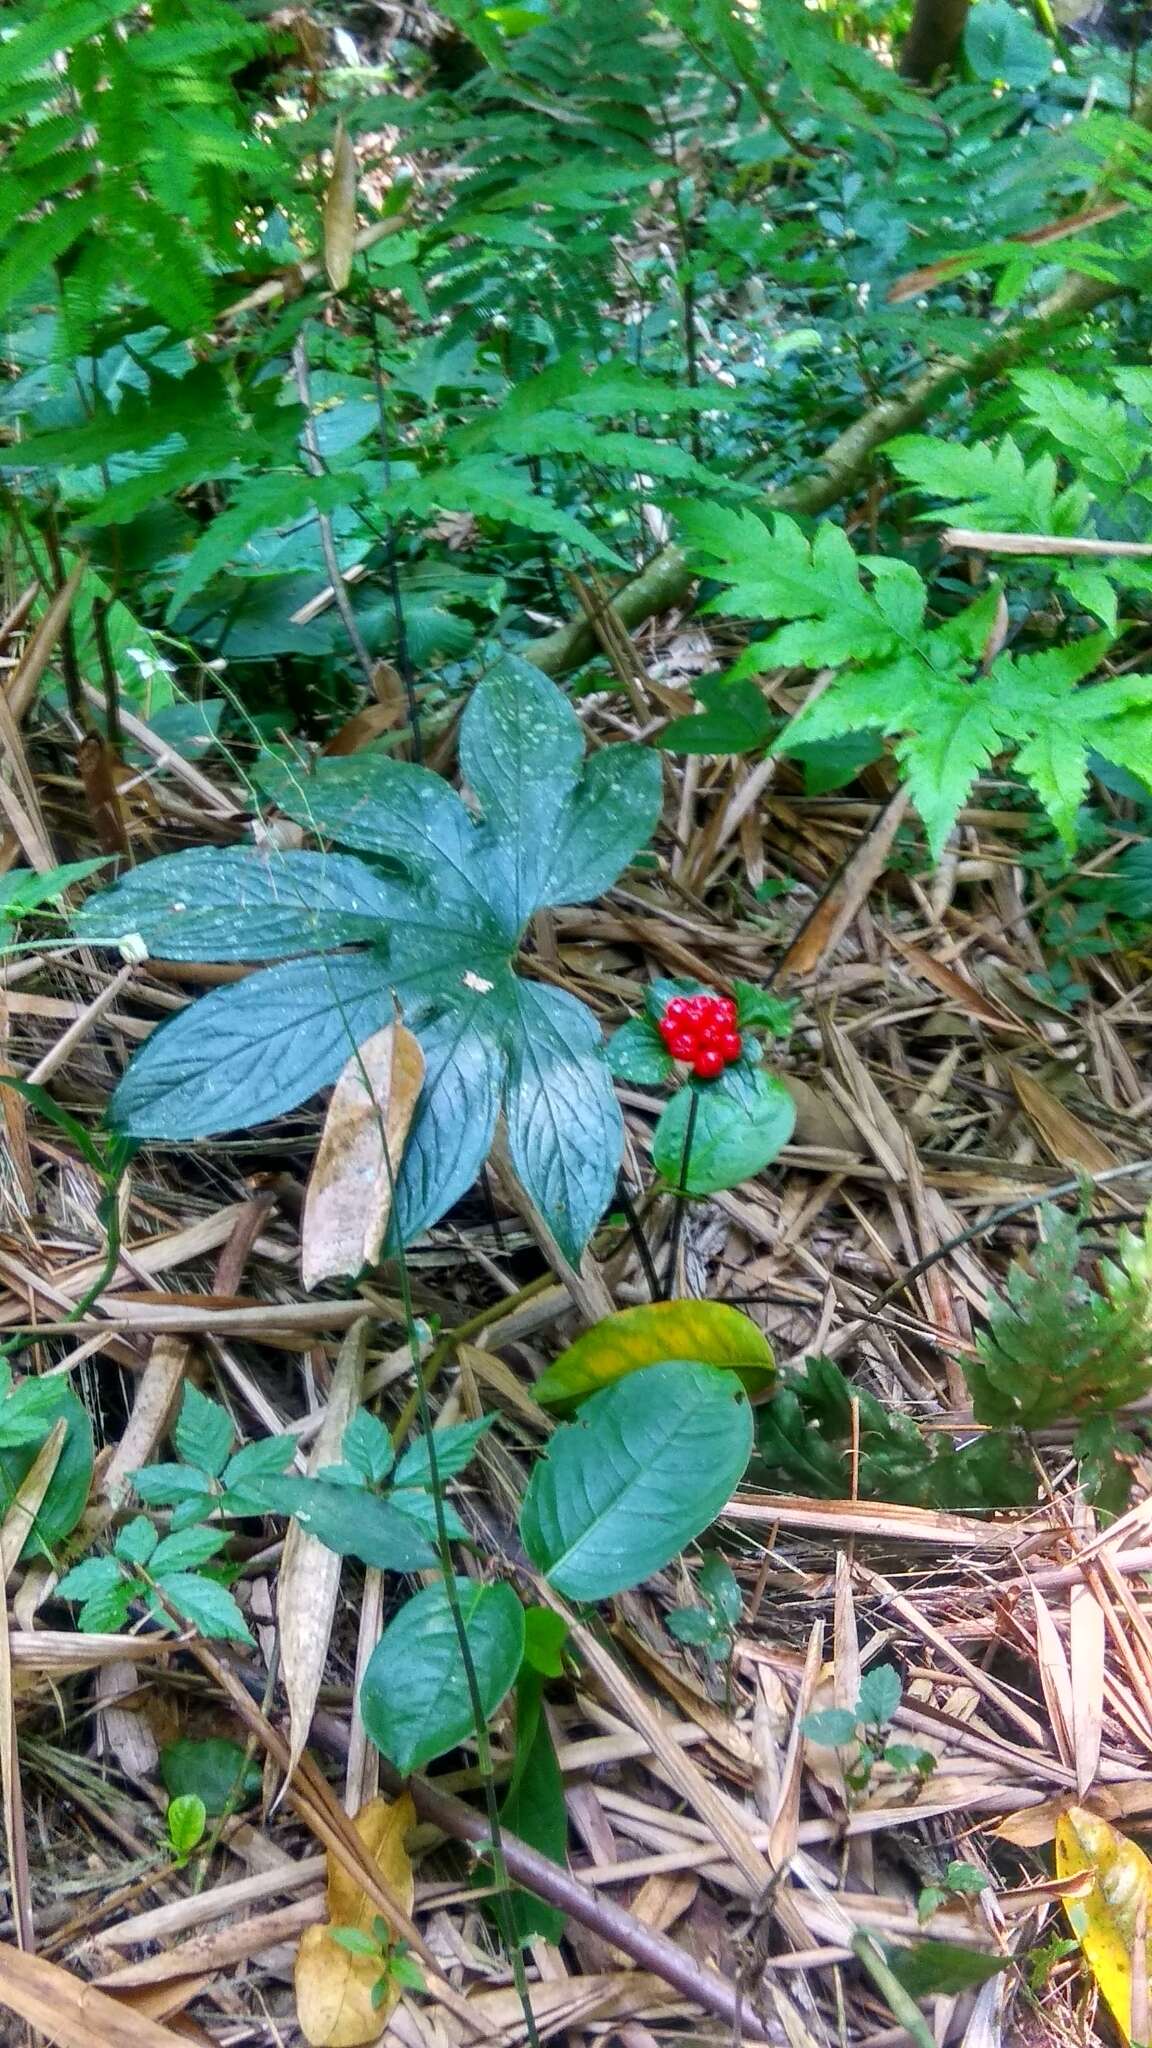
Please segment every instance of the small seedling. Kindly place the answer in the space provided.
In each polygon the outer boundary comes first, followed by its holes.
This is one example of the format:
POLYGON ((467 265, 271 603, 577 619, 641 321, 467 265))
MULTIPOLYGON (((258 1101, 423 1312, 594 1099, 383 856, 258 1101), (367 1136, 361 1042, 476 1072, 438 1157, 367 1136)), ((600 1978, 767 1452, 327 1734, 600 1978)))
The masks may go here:
POLYGON ((168 1838, 173 1860, 177 1867, 183 1867, 204 1838, 207 1821, 206 1807, 203 1800, 196 1794, 184 1794, 170 1800, 166 1814, 168 1838))
POLYGON ((374 1961, 379 1965, 379 1973, 370 1993, 373 2011, 379 2011, 390 1998, 392 1992, 410 1991, 423 1992, 427 1988, 423 1974, 409 1953, 405 1941, 393 1942, 386 1923, 378 1916, 373 1922, 371 1935, 351 1926, 338 1926, 331 1929, 332 1939, 350 1954, 374 1961))
POLYGON ((946 1903, 950 1896, 977 1896, 990 1887, 991 1879, 974 1865, 961 1860, 952 1860, 939 1883, 926 1886, 921 1890, 917 1905, 917 1913, 920 1924, 925 1924, 940 1906, 946 1903))
POLYGON ((807 1714, 802 1730, 811 1741, 840 1750, 845 1785, 850 1795, 867 1791, 877 1763, 883 1762, 898 1773, 908 1776, 914 1787, 924 1782, 937 1767, 934 1753, 908 1744, 886 1742, 886 1730, 898 1710, 902 1694, 901 1680, 893 1665, 878 1665, 864 1676, 854 1711, 836 1707, 807 1714))

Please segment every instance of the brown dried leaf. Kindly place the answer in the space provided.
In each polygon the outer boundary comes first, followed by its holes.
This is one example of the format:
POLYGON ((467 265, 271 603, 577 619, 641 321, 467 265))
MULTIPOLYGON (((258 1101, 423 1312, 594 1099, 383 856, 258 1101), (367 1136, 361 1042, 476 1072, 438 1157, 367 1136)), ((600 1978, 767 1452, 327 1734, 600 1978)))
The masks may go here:
MULTIPOLYGON (((286 1536, 276 1597, 282 1671, 289 1707, 292 1775, 307 1740, 325 1667, 339 1590, 342 1558, 292 1520, 286 1536)), ((344 1432, 361 1399, 368 1331, 367 1319, 359 1320, 344 1339, 333 1376, 326 1413, 311 1452, 308 1469, 311 1475, 339 1460, 344 1432)))
POLYGON ((1119 1163, 1116 1156, 1096 1135, 1094 1131, 1072 1112, 1038 1080, 1020 1069, 1012 1068, 1011 1079, 1018 1099, 1044 1145, 1057 1163, 1073 1171, 1083 1171, 1090 1174, 1105 1171, 1119 1163))
POLYGON ((46 1959, 25 1954, 6 1944, 0 1944, 0 2005, 29 2022, 62 2048, 136 2048, 174 2048, 180 2037, 144 2015, 134 2013, 113 1998, 46 1959))
POLYGON ((424 1060, 418 1041, 402 1024, 385 1026, 355 1051, 336 1083, 307 1189, 302 1229, 302 1278, 307 1290, 328 1279, 356 1274, 379 1259, 390 1214, 392 1187, 423 1080, 424 1060))
MULTIPOLYGON (((295 1986, 298 2022, 311 2048, 361 2048, 379 2039, 399 1998, 399 1987, 392 1983, 382 2004, 373 2009, 372 1992, 382 1970, 375 1958, 352 1954, 333 1938, 333 1928, 351 1928, 371 1938, 377 1907, 330 1855, 328 1866, 327 1905, 330 1925, 305 1929, 295 1963, 295 1986)), ((414 1900, 414 1878, 404 1839, 415 1824, 415 1810, 407 1792, 395 1801, 375 1798, 356 1815, 355 1829, 388 1888, 410 1916, 414 1900)))
POLYGON ((357 174, 353 146, 341 122, 334 140, 332 170, 325 198, 324 215, 324 262, 329 281, 334 291, 340 292, 348 285, 355 251, 357 174))

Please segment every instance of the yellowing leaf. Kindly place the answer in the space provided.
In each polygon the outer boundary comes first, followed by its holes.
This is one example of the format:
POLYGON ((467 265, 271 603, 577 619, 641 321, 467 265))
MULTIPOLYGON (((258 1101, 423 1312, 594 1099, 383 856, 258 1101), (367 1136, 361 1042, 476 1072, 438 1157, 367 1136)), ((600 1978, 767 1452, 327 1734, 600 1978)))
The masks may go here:
POLYGON ((606 1317, 562 1353, 536 1384, 535 1392, 541 1403, 554 1404, 582 1398, 644 1367, 668 1360, 693 1361, 736 1372, 750 1394, 764 1390, 775 1376, 773 1348, 758 1327, 745 1314, 719 1303, 693 1300, 663 1302, 626 1310, 606 1317))
POLYGON ((342 291, 349 281, 355 251, 357 174, 353 146, 341 122, 337 129, 334 143, 332 171, 325 198, 324 213, 324 258, 327 275, 334 291, 342 291))
POLYGON ((1098 1987, 1126 2042, 1146 2042, 1149 2036, 1148 2009, 1149 1966, 1152 1962, 1149 1934, 1152 1929, 1152 1863, 1138 1845, 1118 1832, 1110 1823, 1078 1805, 1061 1814, 1056 1827, 1056 1868, 1060 1878, 1091 1871, 1096 1881, 1086 1897, 1064 1899, 1066 1915, 1098 1987))
POLYGON ((392 1187, 423 1080, 424 1060, 418 1040, 401 1024, 385 1026, 357 1049, 337 1079, 308 1185, 302 1228, 302 1277, 307 1289, 326 1279, 356 1275, 379 1259, 391 1209, 392 1187))
MULTIPOLYGON (((372 1992, 385 1967, 377 1958, 352 1953, 333 1938, 333 1929, 351 1929, 371 1939, 378 1909, 330 1853, 328 1858, 327 1905, 330 1925, 307 1928, 299 1945, 295 1966, 295 1992, 299 2025, 311 2048, 364 2048, 380 2039, 399 1997, 399 1986, 391 1982, 383 2002, 373 2009, 372 1992)), ((408 1917, 414 1902, 414 1878, 404 1839, 415 1823, 415 1810, 407 1792, 394 1801, 376 1797, 355 1816, 355 1829, 384 1881, 408 1917)))

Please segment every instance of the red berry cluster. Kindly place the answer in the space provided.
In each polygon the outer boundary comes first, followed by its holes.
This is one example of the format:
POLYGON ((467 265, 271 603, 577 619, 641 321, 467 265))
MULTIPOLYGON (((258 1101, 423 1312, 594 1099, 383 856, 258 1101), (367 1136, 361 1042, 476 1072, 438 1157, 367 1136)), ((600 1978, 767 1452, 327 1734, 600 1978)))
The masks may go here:
POLYGON ((674 1059, 689 1063, 698 1077, 711 1079, 720 1075, 726 1066, 742 1055, 742 1038, 736 1027, 737 1011, 735 1003, 726 998, 705 994, 684 998, 673 998, 667 1005, 657 1027, 667 1051, 674 1059))

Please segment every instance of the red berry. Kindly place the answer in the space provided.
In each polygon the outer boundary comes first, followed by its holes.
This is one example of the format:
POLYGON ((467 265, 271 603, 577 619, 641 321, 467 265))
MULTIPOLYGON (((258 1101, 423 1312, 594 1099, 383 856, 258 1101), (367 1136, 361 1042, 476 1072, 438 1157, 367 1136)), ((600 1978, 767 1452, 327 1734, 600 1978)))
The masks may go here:
POLYGON ((721 1037, 720 1048, 726 1061, 731 1062, 740 1058, 742 1051, 742 1037, 738 1032, 728 1031, 721 1037))
POLYGON ((667 1021, 674 1022, 684 1018, 689 1012, 689 1006, 686 999, 678 997, 670 1000, 665 1007, 664 1016, 667 1021))
POLYGON ((713 999, 708 994, 697 994, 687 1000, 686 1007, 688 1014, 697 1017, 702 1017, 708 1014, 713 999))
POLYGON ((708 1020, 697 1034, 696 1038, 697 1050, 712 1050, 723 1051, 724 1030, 713 1020, 708 1020))
POLYGON ((667 1039, 667 1048, 674 1060, 691 1061, 696 1053, 696 1039, 694 1033, 678 1032, 667 1039))
POLYGON ((734 1026, 737 1018, 737 1005, 729 998, 716 998, 715 1011, 717 1018, 729 1025, 734 1026))
POLYGON ((657 1027, 659 1034, 666 1043, 677 1031, 679 1027, 676 1020, 671 1020, 666 1015, 659 1020, 657 1027))
POLYGON ((697 1050, 693 1065, 695 1074, 700 1078, 711 1079, 720 1075, 724 1067, 724 1055, 717 1047, 703 1046, 697 1050))

